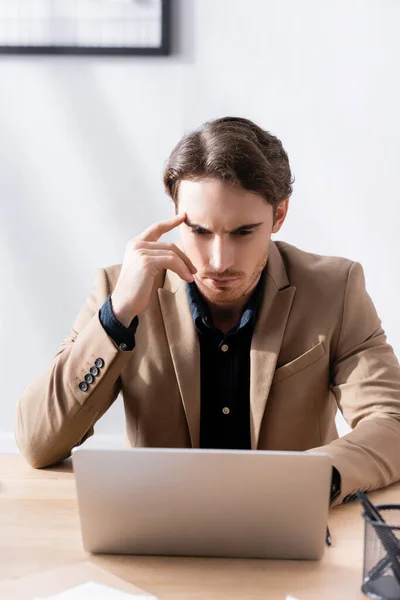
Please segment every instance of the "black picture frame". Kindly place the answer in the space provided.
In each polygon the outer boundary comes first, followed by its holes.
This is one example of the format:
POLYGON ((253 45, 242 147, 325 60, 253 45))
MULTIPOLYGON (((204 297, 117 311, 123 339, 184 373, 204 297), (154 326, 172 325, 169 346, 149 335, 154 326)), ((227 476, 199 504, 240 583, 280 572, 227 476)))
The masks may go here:
POLYGON ((115 46, 110 47, 104 46, 99 47, 95 46, 69 46, 58 45, 34 46, 0 45, 0 55, 50 55, 73 56, 167 56, 171 54, 171 0, 161 0, 161 42, 159 46, 123 46, 119 47, 115 46))

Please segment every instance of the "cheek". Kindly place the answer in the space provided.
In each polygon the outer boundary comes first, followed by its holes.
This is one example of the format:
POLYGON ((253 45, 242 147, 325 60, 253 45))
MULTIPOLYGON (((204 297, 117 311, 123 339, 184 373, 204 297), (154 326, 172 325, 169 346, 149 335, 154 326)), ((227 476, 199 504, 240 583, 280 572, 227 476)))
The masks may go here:
POLYGON ((266 259, 268 252, 269 247, 269 243, 265 244, 265 240, 254 240, 254 242, 247 245, 248 246, 239 253, 239 259, 247 268, 247 270, 251 270, 256 267, 266 259))

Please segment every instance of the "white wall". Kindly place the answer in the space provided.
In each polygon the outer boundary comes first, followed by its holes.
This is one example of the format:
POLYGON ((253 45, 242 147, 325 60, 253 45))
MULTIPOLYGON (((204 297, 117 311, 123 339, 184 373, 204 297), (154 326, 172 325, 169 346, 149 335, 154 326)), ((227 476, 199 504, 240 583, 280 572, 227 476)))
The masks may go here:
MULTIPOLYGON (((399 98, 400 40, 397 30, 400 19, 400 3, 391 0, 253 0, 177 0, 174 4, 175 54, 168 58, 58 58, 0 57, 0 282, 0 368, 1 372, 0 431, 12 437, 15 404, 24 385, 45 367, 70 327, 91 286, 96 268, 121 261, 126 242, 152 221, 168 216, 171 207, 162 187, 161 177, 164 160, 183 133, 208 119, 229 114, 250 117, 282 139, 289 154, 296 180, 289 218, 279 237, 310 251, 347 256, 364 264, 369 289, 396 351, 400 354, 400 324, 397 314, 399 236, 398 143, 400 139, 399 98)), ((122 404, 119 400, 97 426, 97 434, 120 434, 123 426, 122 404)))

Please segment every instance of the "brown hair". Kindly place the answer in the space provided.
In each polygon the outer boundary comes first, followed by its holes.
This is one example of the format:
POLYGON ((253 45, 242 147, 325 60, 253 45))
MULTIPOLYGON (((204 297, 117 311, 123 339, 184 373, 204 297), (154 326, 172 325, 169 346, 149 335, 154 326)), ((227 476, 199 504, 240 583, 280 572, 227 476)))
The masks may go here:
POLYGON ((244 189, 258 193, 275 209, 280 202, 291 195, 293 182, 288 157, 280 140, 248 119, 236 117, 225 117, 207 122, 198 129, 185 135, 172 151, 166 165, 163 178, 166 191, 177 207, 178 201, 179 183, 183 180, 193 180, 210 177, 235 185, 239 185, 244 189))

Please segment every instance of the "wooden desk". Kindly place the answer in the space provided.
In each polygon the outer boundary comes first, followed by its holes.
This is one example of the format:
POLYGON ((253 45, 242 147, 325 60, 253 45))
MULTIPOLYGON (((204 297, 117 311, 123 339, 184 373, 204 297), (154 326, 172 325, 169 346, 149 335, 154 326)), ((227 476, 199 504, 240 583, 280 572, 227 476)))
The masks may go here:
MULTIPOLYGON (((360 590, 362 571, 363 539, 363 523, 358 502, 343 505, 331 511, 329 522, 334 546, 327 548, 322 561, 278 561, 227 559, 183 558, 122 556, 90 556, 82 550, 74 480, 70 460, 58 467, 40 471, 32 469, 18 455, 0 455, 0 583, 7 578, 15 578, 75 562, 80 563, 87 560, 165 600, 231 600, 235 599, 254 600, 283 600, 289 593, 303 600, 359 599, 364 597, 360 590)), ((400 502, 400 483, 370 495, 373 502, 400 502)))

